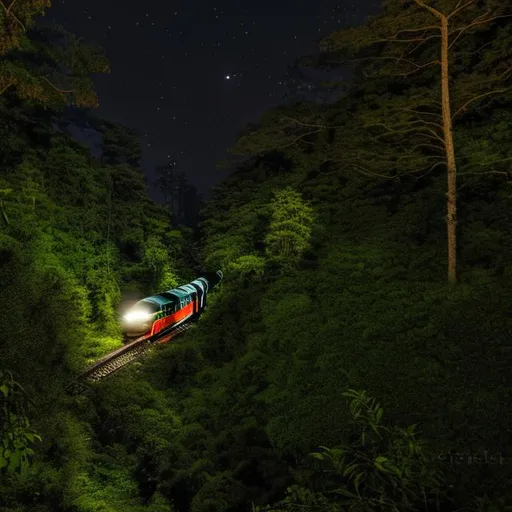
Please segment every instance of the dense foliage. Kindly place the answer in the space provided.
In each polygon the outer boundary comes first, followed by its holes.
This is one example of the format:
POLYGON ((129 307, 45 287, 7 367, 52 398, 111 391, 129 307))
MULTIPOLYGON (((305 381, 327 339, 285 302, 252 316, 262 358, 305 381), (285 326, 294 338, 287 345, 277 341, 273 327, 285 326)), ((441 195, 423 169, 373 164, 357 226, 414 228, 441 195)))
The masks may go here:
MULTIPOLYGON (((409 74, 411 64, 395 58, 391 75, 380 65, 370 77, 365 62, 395 55, 396 38, 374 48, 365 37, 377 26, 385 39, 394 15, 428 2, 387 0, 383 17, 327 39, 322 53, 307 65, 331 67, 348 52, 354 60, 354 80, 335 101, 289 103, 272 111, 242 133, 233 151, 245 155, 245 163, 213 192, 196 231, 172 227, 168 209, 150 202, 140 167, 140 148, 135 132, 79 111, 101 138, 101 157, 95 158, 63 129, 72 117, 49 97, 28 97, 14 84, 0 98, 0 279, 2 295, 0 314, 0 512, 162 512, 419 511, 450 510, 492 512, 511 506, 510 428, 512 301, 512 195, 510 168, 512 156, 512 96, 506 91, 491 95, 457 117, 452 129, 457 171, 458 284, 446 283, 446 165, 442 146, 427 144, 428 125, 397 114, 407 108, 424 114, 436 112, 441 77, 434 73, 409 74), (121 343, 117 314, 123 297, 155 293, 195 277, 201 268, 224 270, 225 280, 198 324, 173 343, 157 348, 141 361, 94 386, 86 396, 69 397, 64 389, 75 372, 121 343)), ((495 18, 476 30, 468 30, 459 53, 453 51, 454 86, 462 96, 479 90, 457 88, 463 77, 494 75, 509 66, 511 25, 505 22, 504 3, 499 3, 495 18), (483 60, 469 58, 482 47, 488 52, 483 60)), ((406 11, 397 27, 407 30, 426 18, 406 11)), ((495 7, 493 0, 470 3, 476 18, 495 7)), ((448 12, 464 4, 442 0, 435 6, 448 12)), ((40 47, 54 44, 48 32, 40 47)), ((425 46, 421 58, 437 49, 425 46)))

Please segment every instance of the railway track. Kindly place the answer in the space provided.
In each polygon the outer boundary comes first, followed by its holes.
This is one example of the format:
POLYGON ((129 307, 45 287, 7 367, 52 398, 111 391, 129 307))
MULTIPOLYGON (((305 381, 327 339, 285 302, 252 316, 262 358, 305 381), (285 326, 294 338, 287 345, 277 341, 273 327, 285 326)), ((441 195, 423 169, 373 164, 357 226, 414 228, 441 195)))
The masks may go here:
POLYGON ((192 326, 192 323, 188 322, 169 331, 159 334, 158 337, 150 339, 139 338, 130 342, 110 353, 95 363, 80 374, 76 378, 66 389, 72 395, 82 394, 89 389, 87 384, 93 382, 97 382, 103 379, 133 362, 138 359, 156 345, 166 343, 192 326))

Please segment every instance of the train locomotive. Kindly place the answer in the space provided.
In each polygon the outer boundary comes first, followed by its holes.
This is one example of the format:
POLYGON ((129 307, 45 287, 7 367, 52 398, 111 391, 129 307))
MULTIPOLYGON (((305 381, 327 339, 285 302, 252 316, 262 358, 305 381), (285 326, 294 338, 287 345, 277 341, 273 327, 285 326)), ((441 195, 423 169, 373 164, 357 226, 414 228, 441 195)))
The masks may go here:
POLYGON ((214 273, 207 273, 192 282, 141 300, 134 305, 124 316, 121 323, 121 327, 126 338, 151 338, 169 331, 190 320, 197 318, 205 308, 209 291, 221 282, 224 274, 220 270, 214 273))

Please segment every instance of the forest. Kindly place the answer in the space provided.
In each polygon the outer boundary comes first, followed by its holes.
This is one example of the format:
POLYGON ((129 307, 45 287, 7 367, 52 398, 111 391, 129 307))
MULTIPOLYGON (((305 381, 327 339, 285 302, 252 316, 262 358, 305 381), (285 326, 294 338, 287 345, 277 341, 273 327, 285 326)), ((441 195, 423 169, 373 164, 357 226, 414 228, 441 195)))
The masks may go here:
POLYGON ((241 131, 230 152, 240 163, 203 206, 197 227, 179 225, 168 207, 151 200, 142 170, 139 133, 99 117, 92 75, 111 72, 103 50, 38 17, 50 4, 49 0, 19 0, 0 12, 0 512, 395 512, 422 511, 499 512, 512 509, 512 373, 512 6, 501 0, 384 0, 381 14, 322 39, 317 54, 300 59, 295 69, 327 70, 333 78, 351 70, 351 80, 318 80, 312 87, 313 100, 295 97, 290 76, 290 98, 241 131), (197 324, 172 341, 75 397, 65 387, 79 371, 122 344, 118 310, 126 294, 147 296, 193 280, 205 269, 222 269, 225 278, 197 324), (81 124, 101 136, 100 156, 70 136, 79 114, 81 124))

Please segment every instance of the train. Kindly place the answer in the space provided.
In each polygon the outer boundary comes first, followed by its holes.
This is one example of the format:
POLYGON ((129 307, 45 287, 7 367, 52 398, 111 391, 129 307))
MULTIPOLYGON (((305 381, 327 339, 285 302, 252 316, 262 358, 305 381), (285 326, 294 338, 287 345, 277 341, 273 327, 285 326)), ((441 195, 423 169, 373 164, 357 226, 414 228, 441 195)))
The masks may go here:
POLYGON ((125 339, 140 338, 155 338, 187 322, 198 318, 206 306, 208 293, 223 280, 222 270, 215 272, 206 272, 200 277, 189 283, 141 300, 128 310, 122 319, 121 326, 125 339))

